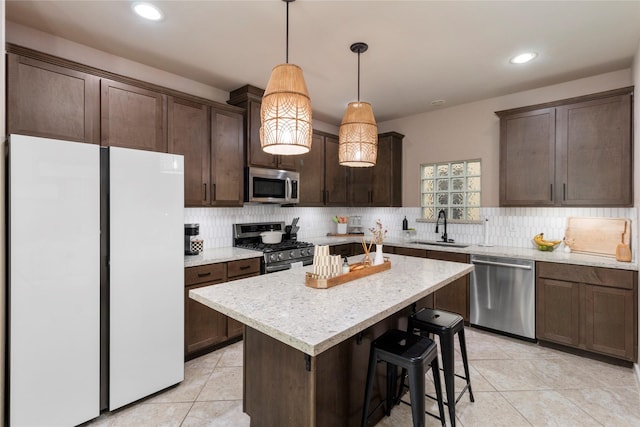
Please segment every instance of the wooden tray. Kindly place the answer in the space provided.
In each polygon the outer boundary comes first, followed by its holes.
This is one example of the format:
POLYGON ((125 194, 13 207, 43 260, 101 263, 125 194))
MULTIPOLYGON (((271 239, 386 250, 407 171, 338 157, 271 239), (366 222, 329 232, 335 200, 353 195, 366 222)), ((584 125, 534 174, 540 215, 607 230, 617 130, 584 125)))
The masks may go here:
POLYGON ((572 252, 611 257, 615 257, 617 245, 621 243, 630 245, 631 227, 631 223, 629 219, 623 218, 601 218, 579 217, 567 217, 565 236, 565 243, 571 248, 572 252))
POLYGON ((391 262, 385 259, 384 263, 376 266, 371 266, 367 267, 337 276, 326 279, 319 279, 315 278, 313 273, 307 272, 306 275, 305 282, 306 286, 318 289, 324 289, 343 284, 347 282, 387 270, 391 269, 391 262))

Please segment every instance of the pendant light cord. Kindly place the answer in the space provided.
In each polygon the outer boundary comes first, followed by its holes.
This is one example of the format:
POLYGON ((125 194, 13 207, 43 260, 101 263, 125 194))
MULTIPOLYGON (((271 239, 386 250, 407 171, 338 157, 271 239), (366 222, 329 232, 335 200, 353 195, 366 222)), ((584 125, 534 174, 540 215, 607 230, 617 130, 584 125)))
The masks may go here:
POLYGON ((289 1, 286 1, 286 63, 288 64, 289 44, 288 45, 289 37, 289 1))
POLYGON ((357 98, 358 104, 360 101, 360 54, 361 54, 359 50, 358 53, 358 66, 357 89, 357 98))

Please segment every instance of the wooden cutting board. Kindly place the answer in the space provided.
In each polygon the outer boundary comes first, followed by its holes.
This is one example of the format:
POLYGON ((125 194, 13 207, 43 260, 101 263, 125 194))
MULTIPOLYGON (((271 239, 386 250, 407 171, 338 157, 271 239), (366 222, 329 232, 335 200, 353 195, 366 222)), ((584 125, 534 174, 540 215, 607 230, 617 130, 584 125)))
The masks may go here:
POLYGON ((621 243, 630 244, 631 232, 631 220, 624 218, 602 218, 580 217, 568 217, 566 223, 565 240, 565 244, 571 248, 572 252, 611 257, 616 257, 616 246, 621 243), (624 239, 621 238, 624 232, 624 239))

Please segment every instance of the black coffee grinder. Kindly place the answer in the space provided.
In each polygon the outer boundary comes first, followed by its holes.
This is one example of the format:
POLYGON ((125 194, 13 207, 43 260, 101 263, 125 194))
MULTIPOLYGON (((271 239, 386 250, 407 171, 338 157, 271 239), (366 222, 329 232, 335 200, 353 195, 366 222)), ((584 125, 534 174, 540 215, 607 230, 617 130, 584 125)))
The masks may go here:
POLYGON ((185 255, 198 255, 199 251, 192 250, 191 245, 191 237, 199 235, 199 224, 184 224, 185 230, 185 255))

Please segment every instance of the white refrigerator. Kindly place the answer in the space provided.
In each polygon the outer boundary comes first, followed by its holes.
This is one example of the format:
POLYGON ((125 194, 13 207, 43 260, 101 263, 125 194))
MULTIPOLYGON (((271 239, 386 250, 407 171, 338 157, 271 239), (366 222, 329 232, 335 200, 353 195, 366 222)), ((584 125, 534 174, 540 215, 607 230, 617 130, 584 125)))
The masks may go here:
POLYGON ((80 424, 98 416, 102 408, 113 410, 175 384, 183 380, 184 305, 183 218, 183 156, 118 148, 102 148, 94 145, 11 134, 9 146, 9 211, 8 364, 8 417, 11 426, 67 426, 80 424))

